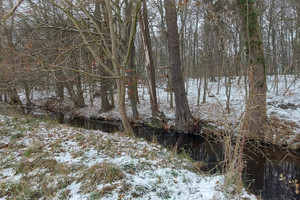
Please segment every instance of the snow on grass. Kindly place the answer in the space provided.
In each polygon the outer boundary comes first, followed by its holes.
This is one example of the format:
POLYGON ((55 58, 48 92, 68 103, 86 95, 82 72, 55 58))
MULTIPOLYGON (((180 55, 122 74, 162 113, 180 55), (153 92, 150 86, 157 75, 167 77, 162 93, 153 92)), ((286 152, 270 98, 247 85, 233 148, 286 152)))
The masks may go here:
POLYGON ((233 199, 247 198, 254 199, 256 198, 244 192, 239 195, 229 195, 222 186, 224 175, 205 175, 187 170, 189 165, 193 165, 192 161, 180 159, 175 155, 159 145, 147 142, 141 139, 133 138, 117 133, 111 134, 99 131, 88 130, 59 125, 50 121, 41 121, 33 118, 17 117, 7 117, 0 114, 0 199, 41 199, 45 198, 50 199, 156 199, 233 199), (18 137, 13 136, 18 133, 18 137))

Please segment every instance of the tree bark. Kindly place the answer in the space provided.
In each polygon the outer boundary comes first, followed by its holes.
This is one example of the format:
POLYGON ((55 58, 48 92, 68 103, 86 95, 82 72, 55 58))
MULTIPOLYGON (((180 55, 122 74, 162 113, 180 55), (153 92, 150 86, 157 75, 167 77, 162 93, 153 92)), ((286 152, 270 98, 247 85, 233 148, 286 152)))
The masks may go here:
POLYGON ((261 136, 261 132, 267 120, 266 107, 266 85, 265 66, 265 62, 261 32, 258 20, 258 13, 255 7, 255 1, 249 0, 237 0, 238 5, 242 20, 242 28, 244 35, 246 39, 246 51, 248 58, 248 62, 249 90, 249 98, 247 102, 246 110, 246 114, 245 118, 244 127, 247 132, 247 137, 253 138, 261 136))
POLYGON ((133 116, 134 119, 136 119, 140 116, 139 115, 137 108, 137 97, 136 99, 137 88, 135 84, 137 79, 136 74, 135 55, 135 50, 134 41, 133 41, 131 53, 130 57, 130 61, 128 67, 128 78, 127 76, 128 84, 127 82, 128 88, 128 95, 131 105, 133 116))
POLYGON ((76 79, 75 86, 76 84, 76 90, 77 104, 79 108, 84 107, 86 106, 84 100, 83 92, 82 87, 81 73, 80 75, 79 73, 76 79))
MULTIPOLYGON (((137 108, 137 81, 136 70, 136 66, 135 62, 136 62, 135 48, 134 41, 132 41, 132 44, 130 52, 131 52, 129 60, 129 64, 127 66, 127 85, 128 89, 127 93, 131 104, 131 108, 133 116, 134 119, 138 119, 139 115, 137 108)), ((125 3, 126 17, 128 26, 124 39, 124 40, 126 44, 129 40, 132 23, 131 18, 131 13, 130 11, 132 8, 131 2, 127 0, 125 3)), ((128 46, 128 44, 125 45, 128 46)))
POLYGON ((109 24, 110 31, 111 45, 112 58, 114 61, 113 63, 115 74, 121 78, 117 79, 116 79, 118 98, 118 106, 122 123, 124 130, 125 134, 133 135, 134 132, 129 122, 126 111, 125 102, 126 83, 125 76, 125 66, 120 66, 115 62, 118 60, 117 49, 117 41, 116 36, 114 30, 114 21, 112 13, 112 6, 110 0, 106 0, 106 7, 108 12, 109 24))
POLYGON ((61 99, 64 99, 64 84, 62 82, 56 81, 56 96, 61 99))
MULTIPOLYGON (((106 79, 101 79, 100 82, 101 86, 100 87, 101 105, 100 113, 101 112, 105 112, 109 111, 113 108, 112 106, 109 102, 108 97, 108 85, 109 85, 111 81, 106 79)), ((100 68, 100 74, 104 76, 108 74, 102 69, 104 68, 100 68)), ((112 65, 111 61, 109 60, 108 59, 107 64, 108 62, 112 65)))
POLYGON ((10 103, 14 105, 19 105, 22 112, 23 113, 25 114, 25 110, 21 100, 17 92, 17 90, 15 86, 12 86, 12 88, 9 88, 9 94, 8 92, 10 99, 10 103))
MULTIPOLYGON (((101 105, 100 112, 106 112, 112 109, 114 107, 109 103, 108 98, 108 87, 111 81, 107 79, 100 79, 100 87, 101 105)), ((104 32, 107 32, 101 22, 102 18, 101 17, 101 8, 100 1, 96 1, 95 4, 95 17, 98 21, 97 20, 97 24, 100 30, 104 32)), ((108 75, 105 70, 100 65, 99 67, 100 75, 102 76, 106 76, 108 75)), ((113 65, 111 60, 107 58, 106 62, 106 66, 111 67, 113 65)), ((107 17, 104 17, 104 21, 108 23, 108 21, 107 17)), ((99 51, 99 55, 103 54, 103 53, 100 48, 99 51)), ((103 12, 104 14, 104 10, 103 8, 103 12)), ((105 6, 103 5, 102 5, 103 7, 105 6)), ((104 16, 106 16, 105 13, 104 16)), ((104 3, 103 1, 102 4, 104 3)))
POLYGON ((26 106, 30 106, 32 103, 30 99, 30 89, 27 81, 25 79, 24 84, 24 85, 26 100, 26 106))
POLYGON ((167 26, 168 49, 172 80, 172 85, 174 89, 175 101, 176 108, 175 125, 177 130, 181 132, 190 132, 190 124, 192 120, 192 115, 191 115, 184 86, 184 82, 182 73, 181 68, 180 51, 179 44, 179 39, 177 23, 176 4, 176 0, 165 0, 165 6, 167 26))
POLYGON ((147 9, 146 0, 144 0, 143 3, 143 12, 140 16, 140 26, 142 34, 144 51, 145 51, 145 58, 147 73, 148 87, 149 85, 150 101, 151 105, 152 117, 154 118, 157 116, 158 112, 158 107, 156 91, 156 90, 155 69, 152 52, 152 48, 150 35, 148 21, 148 16, 147 9))

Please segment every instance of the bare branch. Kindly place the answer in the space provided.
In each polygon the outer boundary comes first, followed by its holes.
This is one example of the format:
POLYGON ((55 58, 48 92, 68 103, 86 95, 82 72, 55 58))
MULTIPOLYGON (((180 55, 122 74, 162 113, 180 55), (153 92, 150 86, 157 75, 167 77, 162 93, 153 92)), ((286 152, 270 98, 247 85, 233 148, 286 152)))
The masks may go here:
POLYGON ((7 19, 11 17, 16 10, 21 4, 24 0, 19 0, 17 4, 14 6, 13 7, 10 11, 9 9, 9 12, 3 17, 2 22, 4 23, 7 19))

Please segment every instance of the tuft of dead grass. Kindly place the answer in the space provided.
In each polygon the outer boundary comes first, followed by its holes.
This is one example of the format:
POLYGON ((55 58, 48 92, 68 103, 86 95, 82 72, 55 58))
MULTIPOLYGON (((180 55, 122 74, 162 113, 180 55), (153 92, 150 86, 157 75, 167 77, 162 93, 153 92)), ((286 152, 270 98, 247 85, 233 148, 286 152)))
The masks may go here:
POLYGON ((195 173, 199 173, 203 174, 204 172, 205 166, 206 168, 206 163, 202 161, 193 161, 195 162, 190 162, 185 168, 190 171, 195 173))
POLYGON ((95 164, 88 169, 84 172, 80 179, 84 183, 81 188, 82 191, 88 192, 96 186, 102 183, 105 184, 109 183, 112 184, 112 183, 123 179, 125 176, 121 169, 119 167, 112 163, 108 163, 104 162, 105 163, 99 163, 95 164))
POLYGON ((117 188, 118 185, 116 184, 111 184, 113 185, 104 186, 99 192, 100 197, 104 197, 103 196, 110 193, 117 188))
POLYGON ((38 142, 34 142, 33 145, 27 147, 26 151, 24 153, 25 156, 28 157, 32 155, 33 154, 35 154, 41 152, 41 151, 44 146, 42 143, 38 142))
POLYGON ((53 174, 69 174, 73 169, 71 168, 73 167, 66 164, 60 163, 53 159, 44 159, 40 157, 38 157, 31 162, 27 161, 20 162, 20 163, 16 165, 15 169, 16 173, 17 174, 21 173, 24 174, 28 173, 36 169, 39 170, 43 169, 47 171, 46 172, 53 174))
POLYGON ((23 173, 27 173, 32 171, 36 169, 41 169, 45 168, 48 169, 49 172, 53 172, 57 169, 57 165, 58 163, 56 160, 52 159, 44 159, 38 158, 31 162, 27 161, 21 162, 17 165, 15 169, 16 173, 16 174, 23 173))
POLYGON ((6 196, 10 198, 8 199, 40 199, 38 198, 42 197, 42 193, 40 191, 34 190, 32 189, 31 184, 24 179, 17 183, 5 183, 1 184, 0 197, 4 197, 6 196))

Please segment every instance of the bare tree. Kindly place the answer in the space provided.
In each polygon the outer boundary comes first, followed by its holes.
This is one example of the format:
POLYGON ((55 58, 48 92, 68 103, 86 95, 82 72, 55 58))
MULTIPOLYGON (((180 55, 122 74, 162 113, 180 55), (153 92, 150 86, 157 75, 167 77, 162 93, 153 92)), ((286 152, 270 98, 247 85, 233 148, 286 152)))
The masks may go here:
MULTIPOLYGON (((127 85, 128 89, 127 93, 130 100, 132 113, 133 113, 133 118, 136 119, 139 117, 139 113, 137 107, 137 95, 138 97, 137 90, 137 84, 136 65, 136 58, 135 45, 135 41, 132 41, 130 58, 129 63, 127 67, 127 85)), ((131 13, 132 7, 133 5, 131 1, 126 0, 125 3, 125 15, 127 23, 126 22, 127 30, 123 35, 124 35, 124 39, 123 40, 126 44, 129 40, 129 38, 132 25, 132 21, 127 19, 131 19, 131 13)), ((128 44, 124 45, 127 46, 128 44)))
POLYGON ((155 70, 155 69, 152 52, 152 48, 150 35, 149 28, 148 16, 147 5, 146 0, 143 0, 143 8, 139 18, 141 31, 143 40, 143 44, 145 53, 145 57, 147 73, 148 87, 149 85, 150 101, 151 105, 152 117, 154 118, 156 117, 158 112, 158 108, 156 92, 155 70))
POLYGON ((82 4, 79 2, 74 3, 69 1, 60 0, 60 4, 52 0, 51 3, 64 12, 69 17, 75 28, 76 32, 78 32, 84 44, 96 61, 110 76, 102 76, 102 78, 111 78, 116 81, 118 97, 118 106, 124 130, 128 134, 133 134, 133 130, 129 122, 126 112, 125 102, 126 86, 126 67, 130 59, 132 44, 135 35, 136 27, 137 14, 139 10, 141 2, 136 0, 132 7, 130 20, 133 22, 129 33, 128 45, 124 47, 118 45, 121 44, 120 39, 119 31, 122 27, 123 21, 117 21, 116 19, 122 20, 118 11, 118 1, 114 2, 110 0, 105 0, 105 9, 108 17, 107 26, 110 34, 106 35, 99 29, 96 21, 93 18, 88 9, 90 7, 85 7, 86 4, 82 4), (100 45, 97 40, 92 40, 98 43, 102 50, 106 57, 110 59, 113 66, 113 70, 105 64, 102 57, 97 54, 95 50, 95 45, 88 40, 93 37, 95 34, 99 36, 102 43, 100 45), (96 34, 89 29, 86 22, 77 18, 78 11, 85 15, 96 30, 96 34), (125 56, 121 51, 122 49, 126 49, 125 56), (115 22, 120 22, 117 27, 115 22), (69 12, 70 8, 73 12, 69 12))
POLYGON ((179 38, 177 25, 176 2, 175 0, 165 0, 164 4, 166 13, 167 29, 168 46, 169 58, 171 70, 172 81, 172 85, 174 89, 176 109, 176 113, 175 124, 177 130, 183 132, 187 132, 191 129, 190 125, 193 118, 190 111, 185 90, 183 77, 181 69, 180 51, 179 44, 179 38))
MULTIPOLYGON (((101 79, 100 82, 101 86, 100 86, 101 106, 100 112, 106 112, 112 109, 112 105, 109 103, 108 98, 108 93, 109 83, 110 85, 112 81, 111 81, 107 79, 101 79)), ((103 13, 103 19, 101 19, 101 6, 99 1, 98 0, 95 4, 95 19, 99 28, 102 32, 108 32, 108 28, 103 24, 108 24, 108 19, 107 15, 104 11, 104 9, 102 9, 103 13)), ((99 65, 99 70, 101 75, 103 76, 107 76, 108 75, 106 71, 100 66, 99 65)), ((111 65, 112 67, 112 63, 110 59, 108 57, 106 60, 106 64, 107 66, 111 65)), ((103 52, 101 49, 100 47, 98 55, 100 56, 103 52)), ((102 7, 106 6, 105 5, 104 1, 103 3, 102 1, 102 7)))
MULTIPOLYGON (((4 22, 8 20, 6 19, 8 19, 13 15, 16 10, 21 4, 24 0, 19 0, 6 14, 2 17, 1 21, 4 22)), ((2 2, 1 0, 1 4, 2 6, 2 2)))

